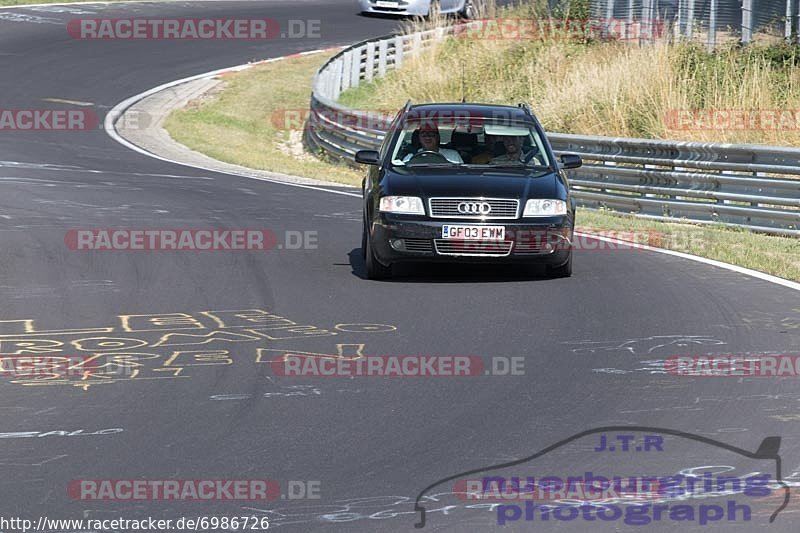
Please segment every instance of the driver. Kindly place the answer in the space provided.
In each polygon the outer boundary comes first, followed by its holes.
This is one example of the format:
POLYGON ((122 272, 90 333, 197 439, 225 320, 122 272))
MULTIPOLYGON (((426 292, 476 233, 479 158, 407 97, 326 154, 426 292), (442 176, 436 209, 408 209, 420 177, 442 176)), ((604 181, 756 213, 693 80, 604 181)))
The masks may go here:
POLYGON ((445 148, 440 148, 440 137, 438 129, 434 124, 426 123, 416 130, 420 140, 421 148, 405 157, 402 162, 406 162, 416 155, 423 152, 436 152, 451 162, 457 164, 462 164, 463 161, 460 155, 456 150, 445 148))
MULTIPOLYGON (((493 158, 490 162, 492 164, 513 163, 518 162, 524 162, 526 154, 522 149, 523 137, 519 136, 505 135, 501 139, 507 153, 493 158)), ((542 164, 538 157, 534 156, 531 161, 535 165, 542 165, 542 164)))

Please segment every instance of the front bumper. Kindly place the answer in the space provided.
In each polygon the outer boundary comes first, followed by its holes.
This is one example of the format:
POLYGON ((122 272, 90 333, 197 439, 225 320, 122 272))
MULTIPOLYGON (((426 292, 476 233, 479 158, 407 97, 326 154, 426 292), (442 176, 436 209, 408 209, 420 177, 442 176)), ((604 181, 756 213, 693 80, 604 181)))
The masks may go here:
MULTIPOLYGON (((427 16, 430 8, 430 0, 388 0, 393 5, 388 7, 388 4, 378 6, 378 0, 359 0, 359 4, 361 11, 365 13, 386 14, 418 16, 427 16)), ((382 5, 386 0, 381 0, 382 5)))
POLYGON ((488 221, 484 222, 459 220, 430 219, 423 217, 413 217, 380 213, 376 215, 369 230, 373 252, 382 264, 409 262, 527 263, 561 265, 567 261, 572 248, 573 230, 573 216, 550 217, 546 219, 488 221), (496 226, 501 225, 505 227, 505 239, 501 241, 458 241, 442 239, 442 225, 461 225, 496 226))

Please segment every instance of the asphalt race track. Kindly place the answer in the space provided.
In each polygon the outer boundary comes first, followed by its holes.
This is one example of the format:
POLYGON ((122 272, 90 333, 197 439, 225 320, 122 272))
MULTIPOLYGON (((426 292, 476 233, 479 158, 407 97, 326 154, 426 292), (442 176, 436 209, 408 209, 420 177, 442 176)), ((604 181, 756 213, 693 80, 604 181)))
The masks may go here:
MULTIPOLYGON (((393 282, 366 281, 360 253, 361 205, 357 194, 340 194, 213 173, 159 161, 123 147, 99 128, 88 131, 0 131, 0 355, 22 357, 45 353, 95 359, 92 376, 32 380, 4 365, 0 374, 0 517, 94 519, 182 518, 256 516, 285 531, 415 531, 414 501, 422 493, 429 531, 492 531, 498 528, 498 505, 463 500, 451 480, 427 490, 440 480, 483 476, 463 473, 526 458, 579 432, 607 426, 646 426, 650 429, 601 430, 509 468, 518 476, 610 475, 616 472, 750 475, 761 471, 789 486, 800 484, 800 388, 796 377, 690 377, 665 374, 663 362, 671 356, 700 354, 764 356, 800 354, 800 298, 795 290, 714 266, 649 251, 580 251, 571 279, 549 280, 539 271, 492 267, 408 267, 393 282), (267 251, 75 251, 67 246, 69 230, 95 228, 269 230, 283 246, 267 251), (312 354, 311 360, 369 356, 478 356, 501 374, 454 377, 279 377, 269 361, 285 353, 312 354), (281 489, 268 500, 212 498, 204 501, 170 498, 90 499, 74 488, 83 480, 266 480, 275 480, 281 489), (662 447, 594 451, 628 433, 641 440, 660 434, 659 427, 687 434, 664 434, 662 447), (768 436, 781 436, 780 465, 720 447, 718 442, 753 453, 768 436), (310 236, 309 246, 294 249, 296 235, 310 236), (524 371, 503 373, 510 360, 522 365, 524 371)), ((265 1, 259 2, 179 2, 0 9, 0 109, 94 109, 101 116, 123 99, 172 80, 241 63, 343 44, 395 31, 397 20, 358 17, 354 2, 342 0, 265 1), (71 39, 66 22, 79 17, 201 17, 321 20, 321 38, 209 41, 94 41, 71 39)), ((799 531, 798 496, 769 524, 768 519, 785 498, 777 487, 766 497, 718 495, 687 501, 693 506, 724 499, 752 505, 752 519, 663 519, 644 528, 617 520, 534 518, 505 507, 506 531, 704 531, 799 531)))

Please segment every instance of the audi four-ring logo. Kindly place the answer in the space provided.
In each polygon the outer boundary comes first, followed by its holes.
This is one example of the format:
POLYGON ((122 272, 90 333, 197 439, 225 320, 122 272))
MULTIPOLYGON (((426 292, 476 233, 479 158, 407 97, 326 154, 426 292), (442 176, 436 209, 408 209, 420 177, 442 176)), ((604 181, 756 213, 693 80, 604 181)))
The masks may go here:
POLYGON ((458 212, 462 214, 468 214, 485 215, 491 213, 491 205, 487 202, 460 202, 457 207, 458 212))

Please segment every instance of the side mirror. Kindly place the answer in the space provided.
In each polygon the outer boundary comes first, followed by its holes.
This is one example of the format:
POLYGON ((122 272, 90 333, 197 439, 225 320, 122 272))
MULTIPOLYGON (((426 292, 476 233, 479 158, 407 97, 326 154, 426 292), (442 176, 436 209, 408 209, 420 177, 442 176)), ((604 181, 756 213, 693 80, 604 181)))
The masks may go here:
POLYGON ((360 150, 355 153, 355 161, 359 163, 371 165, 379 165, 379 152, 372 150, 360 150))
POLYGON ((575 154, 564 154, 560 157, 562 169, 571 169, 578 168, 582 166, 582 161, 580 156, 575 154))

